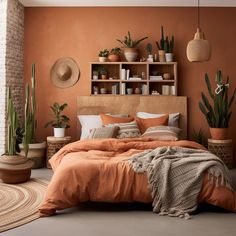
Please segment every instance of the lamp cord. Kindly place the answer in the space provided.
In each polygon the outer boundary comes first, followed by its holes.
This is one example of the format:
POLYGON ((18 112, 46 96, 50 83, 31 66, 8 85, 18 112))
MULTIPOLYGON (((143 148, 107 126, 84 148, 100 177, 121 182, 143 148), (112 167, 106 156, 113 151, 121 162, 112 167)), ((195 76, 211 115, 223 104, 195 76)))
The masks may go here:
POLYGON ((198 0, 198 8, 197 15, 198 23, 197 21, 198 27, 199 29, 200 27, 200 0, 198 0))

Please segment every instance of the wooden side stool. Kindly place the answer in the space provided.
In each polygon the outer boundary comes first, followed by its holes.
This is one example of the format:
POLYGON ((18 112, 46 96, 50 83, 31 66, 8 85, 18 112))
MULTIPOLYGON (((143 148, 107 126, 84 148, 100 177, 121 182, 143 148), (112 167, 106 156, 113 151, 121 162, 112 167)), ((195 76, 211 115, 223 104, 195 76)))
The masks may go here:
POLYGON ((51 166, 49 162, 50 158, 63 147, 67 144, 71 142, 71 138, 72 137, 68 136, 61 138, 59 138, 51 136, 47 137, 47 159, 46 164, 47 168, 51 168, 51 166))
POLYGON ((222 160, 226 165, 229 169, 233 168, 233 154, 232 143, 232 139, 224 140, 218 140, 208 139, 208 150, 217 156, 222 159, 222 160))

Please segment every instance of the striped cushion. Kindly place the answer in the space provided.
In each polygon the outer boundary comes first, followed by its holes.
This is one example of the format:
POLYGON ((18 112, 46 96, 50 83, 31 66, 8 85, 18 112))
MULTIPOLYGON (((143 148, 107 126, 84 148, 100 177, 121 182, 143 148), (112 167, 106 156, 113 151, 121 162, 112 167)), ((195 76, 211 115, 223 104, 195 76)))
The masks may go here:
POLYGON ((167 126, 155 126, 157 127, 152 127, 148 128, 142 136, 143 137, 148 137, 152 138, 156 140, 174 141, 177 141, 178 139, 178 135, 181 131, 181 129, 175 127, 167 126))
POLYGON ((125 123, 119 123, 109 124, 105 126, 107 127, 111 127, 118 126, 119 128, 118 134, 117 137, 119 139, 126 138, 130 138, 137 137, 141 136, 141 134, 136 122, 137 121, 131 121, 133 122, 125 123))
POLYGON ((107 138, 116 138, 116 137, 118 133, 119 127, 117 126, 113 126, 115 127, 106 127, 96 128, 92 129, 88 138, 89 139, 107 138))

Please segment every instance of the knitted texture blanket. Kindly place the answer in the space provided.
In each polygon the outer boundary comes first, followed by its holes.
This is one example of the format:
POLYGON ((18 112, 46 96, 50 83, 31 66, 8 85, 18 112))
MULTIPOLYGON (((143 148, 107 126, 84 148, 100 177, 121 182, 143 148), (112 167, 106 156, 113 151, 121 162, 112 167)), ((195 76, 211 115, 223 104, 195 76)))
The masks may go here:
POLYGON ((197 199, 201 189, 203 176, 207 171, 209 177, 217 185, 225 185, 230 188, 230 176, 227 168, 224 164, 223 161, 213 154, 205 150, 177 147, 159 147, 153 150, 147 150, 141 153, 134 155, 130 160, 132 167, 135 172, 143 172, 147 171, 149 183, 153 200, 153 211, 162 215, 177 216, 187 219, 191 218, 188 214, 196 210, 198 203, 197 199))

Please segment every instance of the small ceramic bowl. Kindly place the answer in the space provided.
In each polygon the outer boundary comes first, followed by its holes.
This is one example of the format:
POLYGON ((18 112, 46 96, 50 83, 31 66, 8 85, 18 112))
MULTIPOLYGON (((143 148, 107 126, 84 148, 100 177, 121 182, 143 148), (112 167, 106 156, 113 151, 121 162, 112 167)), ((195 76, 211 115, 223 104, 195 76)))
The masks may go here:
POLYGON ((163 75, 163 79, 166 80, 170 80, 172 77, 171 73, 164 73, 163 75))

